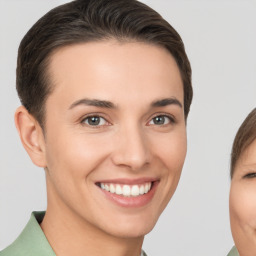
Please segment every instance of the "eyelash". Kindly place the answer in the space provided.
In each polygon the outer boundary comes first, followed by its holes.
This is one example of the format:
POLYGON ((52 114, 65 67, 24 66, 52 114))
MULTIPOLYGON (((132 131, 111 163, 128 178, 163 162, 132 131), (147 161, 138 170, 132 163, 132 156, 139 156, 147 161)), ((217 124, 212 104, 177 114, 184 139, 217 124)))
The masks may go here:
POLYGON ((254 173, 249 173, 244 176, 244 178, 250 179, 251 178, 256 178, 256 173, 252 172, 254 173))
MULTIPOLYGON (((106 120, 107 119, 103 117, 99 114, 90 114, 90 115, 83 117, 81 121, 79 122, 83 125, 89 126, 95 128, 99 128, 104 126, 108 126, 112 124, 106 120), (87 123, 86 122, 91 118, 99 118, 104 120, 107 124, 98 124, 94 125, 87 123)), ((147 125, 166 126, 170 124, 172 124, 176 123, 176 121, 174 117, 172 115, 164 113, 158 113, 154 115, 147 124, 147 125), (154 123, 152 124, 150 124, 150 122, 154 122, 154 119, 158 117, 161 118, 165 117, 163 118, 167 119, 166 118, 169 120, 168 123, 160 124, 159 125, 154 123)))

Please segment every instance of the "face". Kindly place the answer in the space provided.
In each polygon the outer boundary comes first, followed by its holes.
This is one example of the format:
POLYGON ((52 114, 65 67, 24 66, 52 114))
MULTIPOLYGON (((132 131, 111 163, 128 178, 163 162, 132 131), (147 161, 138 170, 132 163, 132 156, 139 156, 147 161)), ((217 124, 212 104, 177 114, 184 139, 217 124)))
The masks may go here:
POLYGON ((230 214, 232 234, 236 245, 239 251, 240 256, 252 256, 256 255, 256 139, 245 151, 241 156, 236 165, 231 183, 230 198, 230 214))
POLYGON ((46 172, 48 199, 48 212, 61 212, 61 215, 69 214, 96 229, 115 236, 124 237, 135 237, 144 235, 151 230, 172 196, 178 183, 186 153, 186 131, 183 104, 183 86, 179 70, 173 58, 165 49, 143 43, 121 43, 114 41, 88 43, 66 47, 57 51, 52 57, 49 69, 54 88, 46 103, 45 150, 46 172))

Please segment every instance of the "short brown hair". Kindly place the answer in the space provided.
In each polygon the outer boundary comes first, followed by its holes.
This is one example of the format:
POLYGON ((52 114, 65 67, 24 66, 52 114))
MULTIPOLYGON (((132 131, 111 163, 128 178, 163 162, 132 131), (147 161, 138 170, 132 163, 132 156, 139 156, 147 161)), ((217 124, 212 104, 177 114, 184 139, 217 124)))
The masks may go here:
POLYGON ((155 11, 141 2, 134 0, 77 0, 54 8, 37 21, 27 33, 21 42, 18 53, 16 85, 17 91, 21 102, 31 114, 35 117, 42 127, 44 123, 44 106, 47 98, 53 89, 50 85, 50 79, 47 75, 47 69, 51 54, 57 49, 64 46, 80 43, 105 40, 114 38, 120 41, 128 41, 130 40, 149 43, 161 46, 167 49, 175 59, 180 71, 183 82, 184 94, 184 108, 185 118, 188 115, 193 94, 191 82, 191 67, 184 48, 184 45, 181 38, 174 28, 155 11))
POLYGON ((238 160, 242 154, 248 147, 256 138, 256 108, 254 108, 246 118, 240 127, 235 137, 232 148, 231 157, 230 173, 231 179, 232 179, 234 172, 235 167, 238 160))

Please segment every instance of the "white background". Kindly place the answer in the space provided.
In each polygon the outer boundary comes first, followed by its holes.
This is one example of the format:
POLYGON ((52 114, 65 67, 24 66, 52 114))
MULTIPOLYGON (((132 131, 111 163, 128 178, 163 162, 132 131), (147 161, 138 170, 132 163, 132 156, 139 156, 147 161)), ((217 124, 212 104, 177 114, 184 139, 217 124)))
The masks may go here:
MULTIPOLYGON (((233 243, 229 225, 228 202, 229 184, 229 162, 231 145, 235 134, 239 126, 245 117, 256 105, 256 2, 252 0, 147 0, 143 1, 160 12, 179 33, 183 38, 193 71, 194 98, 188 121, 188 154, 180 183, 175 195, 154 229, 145 239, 144 248, 149 256, 167 255, 182 256, 194 255, 199 256, 211 256, 226 255, 233 243)), ((45 209, 46 203, 44 172, 33 165, 22 147, 15 129, 13 119, 14 112, 19 103, 15 88, 15 73, 18 44, 26 32, 41 16, 53 7, 69 1, 45 0, 0 0, 0 116, 1 120, 0 131, 0 248, 4 248, 15 239, 24 227, 30 216, 31 211, 45 209)))

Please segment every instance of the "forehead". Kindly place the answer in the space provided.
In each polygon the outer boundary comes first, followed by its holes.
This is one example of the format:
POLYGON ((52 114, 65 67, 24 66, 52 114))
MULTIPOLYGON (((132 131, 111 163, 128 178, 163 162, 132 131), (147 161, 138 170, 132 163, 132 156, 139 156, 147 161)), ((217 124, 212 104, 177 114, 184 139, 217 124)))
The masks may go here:
MULTIPOLYGON (((169 52, 164 48, 155 45, 137 42, 128 42, 122 43, 112 40, 113 41, 94 42, 72 45, 61 48, 51 56, 49 67, 50 78, 54 87, 52 96, 68 94, 70 96, 78 90, 93 94, 96 93, 98 97, 113 97, 119 92, 120 96, 133 97, 137 95, 147 94, 148 95, 156 93, 164 95, 174 94, 183 102, 183 85, 178 66, 169 52)), ((85 96, 90 97, 90 95, 85 96)))
POLYGON ((243 151, 245 152, 242 152, 241 157, 241 162, 244 163, 248 163, 252 161, 256 162, 256 139, 254 139, 250 145, 243 151))
POLYGON ((235 168, 235 171, 241 169, 241 170, 244 169, 252 168, 256 170, 256 138, 242 153, 237 162, 237 164, 235 168))

